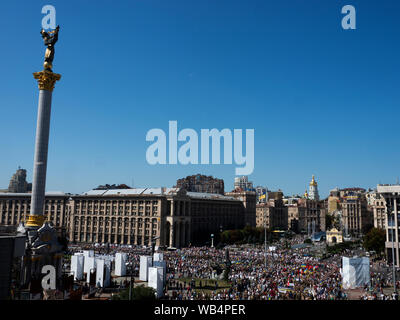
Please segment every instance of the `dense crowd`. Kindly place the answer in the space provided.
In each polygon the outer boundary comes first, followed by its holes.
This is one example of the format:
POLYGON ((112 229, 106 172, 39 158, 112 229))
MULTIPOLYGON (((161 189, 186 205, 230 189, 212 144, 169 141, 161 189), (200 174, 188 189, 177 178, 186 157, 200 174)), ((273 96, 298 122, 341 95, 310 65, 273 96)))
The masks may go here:
POLYGON ((259 300, 284 299, 345 299, 346 295, 341 288, 340 264, 321 262, 307 254, 305 249, 290 250, 278 245, 275 250, 266 254, 263 247, 250 248, 231 246, 222 250, 204 247, 200 248, 187 248, 167 255, 167 264, 169 268, 169 280, 185 278, 198 278, 208 280, 216 276, 215 268, 220 264, 222 270, 225 263, 225 249, 229 250, 230 265, 229 280, 232 285, 228 288, 214 288, 214 290, 208 290, 207 294, 198 286, 186 285, 183 289, 173 290, 166 295, 171 299, 209 299, 222 300, 255 299, 259 300))
MULTIPOLYGON (((299 247, 293 250, 292 246, 304 243, 304 237, 295 237, 290 240, 283 240, 274 244, 273 250, 265 250, 264 246, 234 245, 221 249, 206 247, 191 247, 173 251, 164 251, 164 259, 167 263, 167 281, 163 299, 184 300, 254 300, 339 300, 348 299, 348 295, 342 287, 342 280, 340 272, 341 262, 341 255, 336 254, 327 259, 319 259, 312 254, 310 247, 299 247), (225 269, 229 270, 228 275, 223 282, 225 269)), ((88 245, 84 247, 70 247, 70 253, 84 249, 95 249, 96 253, 105 254, 114 254, 118 252, 124 252, 128 254, 129 271, 137 278, 139 271, 140 255, 151 255, 151 248, 136 246, 120 246, 114 245, 98 246, 88 245)), ((387 265, 379 268, 371 268, 371 286, 365 287, 361 299, 391 299, 390 294, 384 294, 383 290, 390 285, 391 280, 387 265)), ((354 252, 350 251, 345 253, 351 256, 354 252)))

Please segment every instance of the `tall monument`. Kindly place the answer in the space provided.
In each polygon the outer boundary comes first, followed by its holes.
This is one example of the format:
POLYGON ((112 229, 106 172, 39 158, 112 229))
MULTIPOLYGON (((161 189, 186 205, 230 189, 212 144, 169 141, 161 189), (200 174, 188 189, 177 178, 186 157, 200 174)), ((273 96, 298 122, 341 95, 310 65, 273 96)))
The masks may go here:
POLYGON ((52 265, 55 269, 57 278, 61 278, 62 258, 63 254, 62 250, 62 246, 59 242, 57 232, 51 225, 46 222, 45 211, 45 194, 48 148, 52 96, 52 92, 56 81, 60 80, 61 75, 52 72, 52 65, 54 57, 54 46, 58 39, 59 26, 53 31, 45 32, 42 28, 41 32, 46 48, 43 71, 33 73, 34 78, 38 81, 39 92, 38 111, 35 146, 34 165, 31 202, 31 210, 25 225, 23 228, 27 236, 26 252, 23 275, 23 286, 29 286, 32 292, 32 287, 40 288, 40 280, 42 276, 42 269, 44 265, 52 265))
POLYGON ((53 32, 45 32, 42 28, 41 34, 47 47, 45 53, 44 70, 42 71, 33 73, 34 78, 38 80, 39 92, 38 113, 36 134, 35 147, 34 166, 32 188, 31 209, 26 226, 28 227, 37 228, 41 226, 45 219, 44 212, 46 177, 49 135, 52 97, 52 93, 56 81, 60 79, 61 75, 52 72, 52 64, 54 57, 54 46, 58 39, 59 25, 53 32))

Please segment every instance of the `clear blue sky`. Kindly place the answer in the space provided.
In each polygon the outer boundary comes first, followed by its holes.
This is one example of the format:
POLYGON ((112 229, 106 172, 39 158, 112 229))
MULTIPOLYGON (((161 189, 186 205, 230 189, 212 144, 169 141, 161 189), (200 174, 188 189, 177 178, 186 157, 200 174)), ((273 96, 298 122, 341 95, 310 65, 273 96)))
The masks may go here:
POLYGON ((375 187, 377 183, 394 183, 400 174, 399 85, 400 63, 400 1, 312 0, 249 1, 223 0, 138 0, 134 1, 2 1, 0 5, 1 70, 0 187, 6 188, 10 178, 19 165, 27 170, 31 182, 37 109, 38 89, 31 72, 41 71, 45 48, 40 35, 43 4, 53 4, 57 11, 57 23, 61 26, 53 70, 63 76, 54 89, 48 164, 47 189, 78 193, 104 183, 124 183, 136 186, 172 186, 177 179, 191 174, 201 173, 224 178, 227 191, 233 187, 235 165, 198 165, 152 166, 146 163, 145 152, 150 143, 145 141, 146 132, 153 128, 168 129, 168 120, 177 120, 179 129, 192 128, 199 132, 201 128, 255 128, 255 170, 249 178, 257 185, 264 185, 273 190, 280 188, 287 194, 302 193, 310 180, 312 173, 316 175, 321 194, 325 197, 333 187, 375 187), (344 31, 341 27, 341 8, 347 4, 355 5, 357 12, 357 30, 344 31))

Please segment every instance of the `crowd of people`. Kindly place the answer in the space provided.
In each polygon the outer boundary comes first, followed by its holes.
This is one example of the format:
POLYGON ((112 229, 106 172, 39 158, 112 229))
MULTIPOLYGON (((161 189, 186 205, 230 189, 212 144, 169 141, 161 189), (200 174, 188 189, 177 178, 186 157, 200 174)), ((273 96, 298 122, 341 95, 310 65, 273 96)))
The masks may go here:
POLYGON ((229 251, 230 265, 228 279, 231 285, 227 288, 215 288, 206 292, 197 286, 187 285, 182 289, 166 293, 169 299, 206 299, 225 300, 254 299, 259 300, 288 299, 345 299, 346 295, 341 287, 340 264, 333 262, 321 262, 307 254, 305 249, 290 250, 282 245, 276 245, 275 251, 267 252, 261 247, 230 246, 223 249, 218 249, 205 247, 197 248, 185 248, 167 255, 167 263, 169 270, 168 279, 196 278, 205 280, 219 278, 216 269, 219 265, 221 271, 226 264, 225 251, 229 251))
MULTIPOLYGON (((301 244, 305 240, 301 237, 295 237, 289 240, 283 239, 265 252, 264 246, 236 245, 227 246, 223 248, 197 247, 184 248, 174 251, 164 251, 164 259, 167 264, 167 282, 165 287, 163 299, 182 300, 280 300, 284 299, 295 300, 339 300, 348 299, 348 292, 342 288, 342 279, 340 271, 342 256, 337 254, 325 259, 318 258, 313 255, 310 248, 301 246, 294 249, 292 245, 301 244)), ((84 249, 95 249, 96 253, 105 254, 113 254, 117 252, 127 252, 129 272, 138 277, 139 273, 140 255, 150 255, 152 248, 139 246, 97 245, 88 245, 84 247, 70 247, 70 253, 84 249)), ((381 269, 371 268, 371 285, 364 288, 364 295, 359 299, 391 299, 390 295, 384 294, 384 289, 390 285, 391 280, 388 272, 384 273, 381 269)), ((352 251, 346 253, 351 256, 352 251)))

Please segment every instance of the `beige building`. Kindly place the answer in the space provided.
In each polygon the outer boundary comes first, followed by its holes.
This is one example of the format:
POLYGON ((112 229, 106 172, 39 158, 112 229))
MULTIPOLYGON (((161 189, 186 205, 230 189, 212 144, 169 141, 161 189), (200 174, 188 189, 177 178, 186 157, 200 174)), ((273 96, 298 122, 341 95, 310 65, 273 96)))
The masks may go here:
POLYGON ((386 229, 386 221, 387 219, 386 210, 384 198, 378 197, 373 200, 372 210, 373 212, 374 228, 386 229))
POLYGON ((400 185, 377 185, 377 192, 381 195, 384 200, 385 204, 385 213, 390 215, 387 219, 386 228, 386 240, 385 245, 386 249, 386 253, 389 263, 392 263, 393 259, 392 256, 394 251, 394 259, 396 267, 400 267, 400 259, 398 258, 400 253, 399 226, 400 228, 400 185))
POLYGON ((373 214, 372 209, 368 208, 367 201, 365 194, 365 190, 360 188, 350 188, 346 189, 341 189, 341 198, 342 220, 343 227, 346 232, 354 236, 361 236, 364 230, 368 225, 373 226, 373 214))
POLYGON ((326 211, 323 201, 319 201, 308 199, 302 198, 297 201, 297 203, 294 203, 288 206, 288 225, 291 227, 292 231, 299 232, 304 232, 309 233, 314 230, 316 232, 321 231, 325 231, 326 211))
MULTIPOLYGON (((17 225, 21 222, 25 222, 30 213, 31 193, 0 193, 0 225, 17 225)), ((70 195, 60 192, 46 193, 45 214, 49 223, 50 221, 54 227, 62 227, 66 225, 69 218, 67 210, 68 200, 70 195)))
POLYGON ((73 196, 69 204, 70 219, 67 228, 70 233, 70 240, 77 242, 91 242, 142 245, 151 245, 154 238, 156 245, 178 248, 190 245, 198 245, 210 240, 211 234, 217 234, 222 230, 243 228, 245 224, 246 210, 246 204, 235 198, 217 194, 190 192, 180 188, 147 188, 143 189, 93 190, 78 196, 73 196))
POLYGON ((287 207, 283 205, 283 201, 275 199, 269 199, 267 203, 259 204, 256 207, 256 226, 264 228, 264 226, 269 229, 274 230, 288 230, 288 212, 287 207))
POLYGON ((331 190, 327 202, 327 212, 330 214, 340 210, 340 192, 338 188, 334 188, 336 189, 331 190))
POLYGON ((239 200, 243 203, 244 209, 244 221, 245 225, 248 225, 254 227, 256 226, 256 192, 252 191, 244 191, 240 189, 236 189, 231 192, 225 193, 225 196, 231 197, 235 199, 239 200))
MULTIPOLYGON (((157 245, 180 248, 191 244, 196 245, 203 244, 210 239, 211 233, 216 235, 221 231, 231 229, 239 229, 243 228, 250 209, 254 205, 250 203, 252 198, 255 207, 255 199, 246 195, 237 198, 218 194, 187 192, 183 189, 177 188, 143 188, 141 189, 126 189, 94 190, 78 195, 73 195, 61 193, 46 193, 46 210, 47 220, 52 222, 55 227, 66 227, 70 242, 124 244, 143 245, 149 246, 154 238, 157 245)), ((30 212, 30 206, 31 194, 19 194, 1 193, 0 198, 0 225, 16 225, 24 221, 30 212)))

